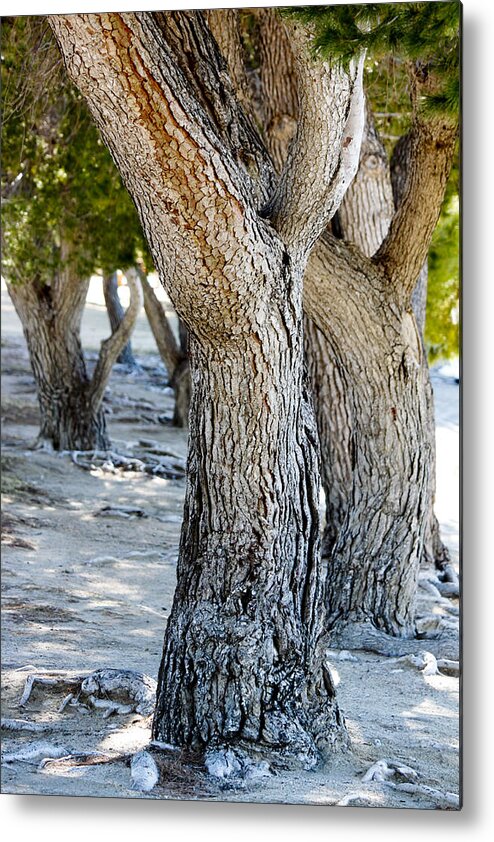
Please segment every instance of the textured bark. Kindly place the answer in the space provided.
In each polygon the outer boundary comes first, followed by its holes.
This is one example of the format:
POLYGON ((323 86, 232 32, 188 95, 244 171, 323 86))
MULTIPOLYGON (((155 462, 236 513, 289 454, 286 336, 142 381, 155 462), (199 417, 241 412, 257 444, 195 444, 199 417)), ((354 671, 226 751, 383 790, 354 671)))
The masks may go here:
MULTIPOLYGON (((124 316, 124 309, 119 298, 118 291, 118 281, 116 273, 112 273, 103 277, 103 291, 112 333, 117 330, 124 316)), ((132 350, 130 340, 125 346, 123 350, 117 358, 117 363, 126 365, 132 368, 136 368, 136 362, 132 350)))
POLYGON ((296 131, 299 110, 297 77, 295 59, 289 34, 275 8, 255 9, 258 27, 259 72, 261 95, 260 114, 268 148, 276 168, 277 172, 281 172, 287 156, 289 145, 296 131))
POLYGON ((428 120, 416 117, 409 134, 409 162, 402 198, 393 217, 388 233, 373 259, 385 272, 395 288, 395 294, 401 305, 405 308, 410 300, 427 256, 432 235, 438 220, 458 138, 458 125, 437 118, 428 120))
POLYGON ((310 260, 304 284, 304 308, 330 341, 333 358, 337 358, 346 378, 346 394, 351 420, 351 482, 348 488, 346 515, 331 552, 327 584, 328 623, 335 641, 345 628, 366 623, 393 636, 414 636, 414 605, 419 563, 422 551, 430 494, 429 467, 431 459, 421 342, 411 310, 403 312, 395 303, 386 276, 368 261, 364 271, 362 265, 363 255, 325 234, 310 260), (332 301, 331 310, 324 305, 326 301, 332 301))
MULTIPOLYGON (((400 138, 394 146, 390 164, 390 170, 394 205, 397 209, 403 199, 412 152, 412 134, 408 133, 400 138)), ((412 305, 421 336, 424 336, 426 314, 428 271, 427 258, 422 267, 412 294, 412 305)))
POLYGON ((106 449, 108 445, 104 412, 100 405, 95 406, 92 400, 91 387, 80 339, 80 325, 89 281, 71 284, 72 296, 67 295, 65 290, 62 308, 57 284, 39 289, 28 283, 20 285, 8 285, 9 293, 22 324, 35 380, 40 411, 41 421, 38 443, 52 446, 55 450, 73 450, 106 449))
POLYGON ((145 275, 141 271, 140 275, 144 298, 144 308, 162 360, 167 370, 170 385, 174 390, 175 402, 173 424, 179 427, 187 427, 190 407, 191 387, 190 369, 186 350, 183 346, 183 342, 178 344, 163 307, 156 295, 145 275))
MULTIPOLYGON (((412 294, 412 306, 416 319, 424 350, 424 372, 429 412, 429 431, 431 447, 431 507, 424 548, 424 563, 428 564, 432 563, 442 572, 449 570, 451 561, 449 551, 443 543, 441 538, 439 524, 434 512, 434 504, 436 489, 436 439, 434 397, 426 353, 424 337, 426 314, 428 271, 428 263, 426 258, 420 272, 419 277, 412 294)), ((394 147, 390 165, 392 187, 395 207, 398 208, 402 200, 407 184, 408 172, 411 166, 412 146, 412 132, 401 138, 394 147)))
MULTIPOLYGON (((306 330, 306 358, 313 392, 322 456, 322 479, 326 502, 326 520, 323 543, 324 556, 329 555, 347 514, 352 484, 352 415, 347 395, 349 375, 338 354, 334 355, 331 344, 316 326, 307 319, 306 330)), ((338 225, 340 236, 346 241, 353 243, 367 258, 376 252, 387 232, 394 212, 394 207, 387 156, 374 125, 371 113, 367 105, 365 127, 360 154, 359 169, 348 189, 338 210, 338 225)), ((355 341, 355 354, 365 354, 366 350, 355 341)), ((365 448, 365 440, 360 440, 360 446, 365 448)))
POLYGON ((357 127, 358 74, 351 78, 325 67, 318 79, 308 58, 299 57, 306 151, 298 143, 290 172, 283 172, 283 192, 291 209, 305 201, 305 214, 290 220, 273 193, 273 172, 260 138, 240 110, 222 57, 201 13, 54 16, 50 19, 70 73, 84 95, 137 206, 156 266, 178 313, 190 332, 192 391, 188 475, 176 592, 164 643, 153 735, 176 745, 211 746, 227 743, 278 751, 308 765, 345 734, 321 639, 323 579, 319 547, 317 445, 311 410, 302 388, 302 279, 307 253, 354 164, 353 147, 360 143, 355 130, 345 155, 326 150, 316 133, 321 129, 325 141, 330 114, 334 144, 342 145, 350 116, 357 127), (324 90, 312 136, 309 129, 313 93, 324 90), (273 207, 270 224, 258 215, 260 205, 273 207))
POLYGON ((106 386, 116 359, 128 340, 133 328, 140 306, 139 290, 135 281, 130 282, 131 302, 117 330, 102 345, 92 378, 88 375, 80 337, 81 322, 89 281, 80 281, 70 268, 70 252, 62 242, 62 253, 66 259, 66 264, 55 276, 51 284, 40 286, 35 283, 8 284, 9 293, 22 325, 27 344, 36 385, 41 418, 39 442, 56 450, 82 450, 107 449, 109 445, 102 402, 106 386))

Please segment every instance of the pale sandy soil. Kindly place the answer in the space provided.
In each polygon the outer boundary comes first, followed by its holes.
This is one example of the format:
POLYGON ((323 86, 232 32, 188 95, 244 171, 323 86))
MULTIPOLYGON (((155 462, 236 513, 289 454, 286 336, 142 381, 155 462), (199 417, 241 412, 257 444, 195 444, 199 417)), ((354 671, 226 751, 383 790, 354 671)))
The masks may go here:
MULTIPOLYGON (((4 755, 40 738, 72 752, 94 750, 130 754, 149 742, 149 720, 133 714, 104 719, 102 714, 69 707, 57 714, 62 695, 39 689, 23 711, 18 706, 26 675, 34 669, 87 671, 107 667, 141 670, 156 678, 165 623, 172 599, 185 482, 135 474, 88 473, 75 466, 68 457, 27 449, 37 434, 36 398, 22 331, 4 288, 2 292, 2 349, 3 505, 6 539, 2 555, 2 717, 30 719, 48 725, 43 735, 3 732, 4 755), (141 507, 145 518, 94 517, 108 505, 141 507)), ((299 773, 280 773, 254 785, 221 788, 194 763, 169 770, 151 795, 132 790, 129 767, 123 763, 40 772, 35 763, 15 762, 2 765, 2 792, 326 804, 346 803, 356 805, 440 809, 452 808, 437 792, 416 794, 397 790, 378 782, 362 782, 362 777, 371 764, 382 758, 398 760, 416 769, 419 784, 444 793, 459 793, 459 679, 446 675, 425 675, 415 667, 358 651, 352 660, 342 660, 338 653, 331 653, 331 662, 352 742, 350 751, 336 756, 326 769, 299 773)), ((172 400, 162 386, 167 381, 143 315, 132 340, 139 360, 147 368, 132 376, 115 368, 108 395, 110 433, 116 449, 128 450, 142 438, 157 440, 179 456, 186 457, 186 434, 163 423, 172 413, 172 400)), ((437 511, 454 558, 458 563, 458 385, 435 376, 439 473, 437 511)), ((83 340, 91 358, 109 327, 96 283, 91 291, 83 326, 83 340)), ((421 588, 419 611, 444 613, 421 588)))

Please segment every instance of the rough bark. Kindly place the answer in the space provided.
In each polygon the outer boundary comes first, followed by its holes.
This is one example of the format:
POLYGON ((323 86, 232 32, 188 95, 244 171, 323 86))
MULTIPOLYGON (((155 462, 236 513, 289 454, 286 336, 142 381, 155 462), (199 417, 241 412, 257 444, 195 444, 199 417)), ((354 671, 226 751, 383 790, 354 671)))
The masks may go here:
POLYGON ((167 370, 170 385, 174 392, 175 402, 173 424, 179 427, 187 427, 189 414, 191 393, 191 385, 190 370, 187 351, 183 346, 183 340, 178 344, 163 307, 143 272, 140 275, 144 298, 144 306, 147 317, 162 360, 167 370))
MULTIPOLYGON (((443 573, 447 574, 451 566, 451 560, 449 552, 441 539, 439 523, 434 512, 434 504, 436 489, 436 440, 434 398, 427 358, 424 337, 426 314, 428 274, 428 263, 426 258, 423 265, 412 295, 412 305, 424 349, 424 359, 426 387, 429 412, 429 430, 431 441, 432 462, 431 467, 431 508, 424 549, 424 564, 432 563, 443 573)), ((400 205, 405 191, 412 152, 412 136, 410 132, 401 138, 394 147, 390 164, 391 180, 394 202, 396 209, 400 205)))
MULTIPOLYGON (((403 206, 395 216, 388 160, 369 118, 361 152, 360 170, 343 199, 338 215, 340 234, 357 245, 363 257, 360 263, 355 251, 335 242, 331 237, 316 246, 305 283, 326 310, 326 322, 306 323, 306 353, 323 453, 322 477, 326 492, 325 552, 329 553, 337 536, 344 536, 337 546, 328 579, 329 625, 360 629, 353 641, 363 640, 364 623, 367 641, 391 652, 393 645, 372 633, 379 628, 392 635, 413 634, 413 616, 418 560, 423 542, 425 501, 430 490, 423 485, 428 472, 427 409, 429 400, 425 355, 416 346, 416 329, 410 309, 411 287, 427 254, 431 234, 438 216, 456 137, 455 126, 416 119, 410 136, 414 159, 402 194, 403 206), (400 430, 397 435, 410 443, 387 455, 387 446, 393 446, 393 429, 400 430), (333 261, 339 268, 330 285, 324 275, 333 261), (370 424, 368 411, 374 405, 378 419, 370 424), (423 374, 416 373, 413 360, 422 360, 423 374), (392 431, 380 419, 392 415, 392 431), (354 306, 346 301, 349 286, 352 290, 354 306), (393 350, 389 343, 391 337, 401 337, 393 350), (413 446, 422 450, 414 465, 413 446), (375 262, 366 259, 383 247, 375 262), (369 293, 369 285, 380 290, 379 295, 369 293), (405 239, 412 234, 416 240, 410 244, 405 239), (383 506, 382 516, 378 515, 379 499, 383 506), (387 580, 378 596, 383 576, 387 580), (385 523, 390 530, 383 536, 385 523)), ((292 122, 298 111, 288 68, 293 67, 293 51, 281 32, 281 24, 272 10, 257 12, 259 23, 261 89, 272 94, 278 124, 292 122), (286 72, 279 74, 270 59, 269 48, 283 52, 276 60, 286 72)), ((272 149, 279 168, 286 155, 287 135, 280 146, 274 130, 272 149)), ((269 120, 265 126, 269 141, 269 120)))
MULTIPOLYGON (((331 344, 316 326, 307 319, 306 330, 306 358, 312 386, 322 455, 322 479, 326 502, 326 521, 323 542, 324 556, 329 555, 346 516, 350 499, 352 468, 352 416, 347 394, 349 374, 338 355, 334 355, 331 344)), ((394 211, 387 155, 376 131, 370 110, 367 104, 365 128, 360 153, 359 169, 348 189, 338 210, 339 235, 346 241, 353 243, 368 258, 377 250, 388 230, 394 211)), ((355 353, 363 352, 356 342, 355 353)), ((365 448, 365 440, 361 440, 360 446, 365 448)))
POLYGON ((8 290, 23 327, 37 390, 41 421, 38 444, 58 450, 82 450, 107 449, 109 445, 102 402, 105 390, 114 362, 130 336, 140 306, 137 285, 131 285, 131 302, 117 331, 103 343, 93 375, 89 377, 80 338, 80 327, 89 281, 80 281, 66 265, 54 278, 52 284, 39 286, 35 283, 8 284, 8 290))
MULTIPOLYGON (((117 330, 123 318, 125 312, 120 300, 118 293, 118 281, 117 274, 114 272, 103 277, 103 291, 112 333, 117 330)), ((131 368, 136 368, 136 361, 132 349, 130 340, 125 346, 123 350, 117 358, 117 363, 128 366, 131 368)))
MULTIPOLYGON (((323 578, 319 548, 317 447, 311 412, 302 388, 302 275, 311 240, 321 231, 329 208, 350 174, 354 156, 326 149, 316 134, 332 116, 332 140, 339 149, 359 92, 359 81, 326 67, 318 77, 300 55, 300 82, 307 114, 303 123, 307 147, 297 143, 291 171, 282 176, 288 208, 305 201, 305 214, 290 220, 273 193, 273 173, 262 142, 237 102, 224 61, 201 13, 54 16, 50 19, 70 73, 84 95, 137 206, 156 266, 178 313, 190 332, 192 390, 188 475, 176 593, 165 637, 153 731, 154 737, 177 745, 262 747, 312 765, 322 751, 345 733, 328 670, 324 663, 321 633, 323 578), (311 97, 324 88, 314 132, 310 134, 311 97), (274 210, 267 223, 256 211, 267 204, 274 210)), ((355 132, 349 146, 360 143, 355 132)))
POLYGON ((56 287, 43 286, 40 290, 28 283, 20 285, 8 284, 9 293, 22 324, 35 380, 40 412, 40 430, 37 445, 49 446, 56 450, 73 450, 106 449, 108 445, 104 412, 101 406, 94 407, 90 391, 91 382, 88 374, 80 339, 80 326, 88 285, 87 281, 73 286, 73 299, 67 300, 62 314, 56 298, 56 287))
POLYGON ((429 501, 429 477, 430 451, 422 360, 422 347, 412 313, 396 306, 385 275, 368 264, 364 273, 360 254, 325 234, 310 260, 304 287, 304 307, 331 343, 333 356, 339 360, 347 378, 346 393, 351 419, 351 475, 345 519, 339 531, 330 557, 327 584, 328 625, 333 631, 333 639, 345 640, 342 631, 349 627, 368 623, 387 634, 402 637, 414 635, 414 602, 429 501), (330 311, 324 305, 329 299, 333 303, 330 311))

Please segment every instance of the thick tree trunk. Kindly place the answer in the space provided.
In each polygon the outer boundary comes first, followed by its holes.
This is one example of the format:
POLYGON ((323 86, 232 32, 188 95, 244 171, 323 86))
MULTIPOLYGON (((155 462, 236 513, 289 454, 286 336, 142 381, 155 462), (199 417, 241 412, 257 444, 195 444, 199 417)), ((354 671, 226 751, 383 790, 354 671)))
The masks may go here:
MULTIPOLYGON (((345 519, 350 502, 352 467, 352 416, 347 394, 349 386, 349 372, 344 368, 342 358, 333 352, 331 343, 318 328, 306 319, 306 359, 312 386, 322 457, 322 480, 326 503, 326 520, 323 542, 323 554, 328 557, 345 519)), ((343 199, 337 214, 339 233, 343 239, 356 245, 363 254, 370 257, 378 248, 387 232, 394 212, 394 205, 386 153, 376 131, 370 110, 367 105, 365 127, 360 154, 359 168, 343 199)), ((360 347, 355 336, 355 354, 366 354, 365 348, 360 347)), ((360 439, 359 445, 365 448, 365 439, 360 439)))
MULTIPOLYGON (((121 323, 125 312, 120 300, 118 293, 118 281, 117 274, 114 272, 103 277, 103 291, 112 333, 116 331, 121 323)), ((131 343, 129 340, 117 359, 117 363, 125 365, 131 368, 135 368, 137 364, 132 349, 131 343)))
POLYGON ((174 427, 188 427, 191 393, 191 385, 190 368, 186 348, 183 347, 185 340, 180 336, 180 345, 177 340, 170 325, 163 307, 143 272, 139 272, 143 291, 145 311, 161 358, 167 370, 170 386, 174 392, 175 402, 173 420, 174 427))
POLYGON ((287 759, 303 756, 303 763, 313 765, 319 753, 343 737, 342 721, 335 702, 333 685, 323 659, 320 636, 322 584, 317 511, 318 495, 316 433, 302 388, 301 348, 292 324, 280 322, 279 342, 264 334, 211 350, 193 342, 191 359, 193 391, 189 445, 188 483, 175 600, 166 633, 153 733, 158 740, 201 747, 227 744, 247 748, 263 746, 287 759))
POLYGON ((80 339, 80 324, 88 283, 82 282, 73 288, 73 294, 62 310, 54 299, 55 289, 45 287, 38 291, 31 285, 9 285, 8 289, 24 330, 37 390, 41 419, 39 444, 47 444, 57 450, 77 450, 106 449, 108 445, 104 412, 100 405, 95 405, 92 398, 91 387, 80 339))
POLYGON ((339 66, 314 65, 301 32, 294 31, 303 108, 290 159, 273 193, 273 174, 261 140, 237 103, 224 61, 201 13, 54 16, 50 19, 72 77, 84 95, 137 206, 154 260, 177 312, 190 331, 192 385, 188 477, 175 597, 165 636, 152 735, 169 743, 205 748, 231 745, 279 753, 310 766, 345 734, 321 639, 323 580, 319 543, 317 446, 313 416, 303 388, 302 279, 309 250, 328 221, 357 165, 361 133, 361 61, 346 73, 339 66))

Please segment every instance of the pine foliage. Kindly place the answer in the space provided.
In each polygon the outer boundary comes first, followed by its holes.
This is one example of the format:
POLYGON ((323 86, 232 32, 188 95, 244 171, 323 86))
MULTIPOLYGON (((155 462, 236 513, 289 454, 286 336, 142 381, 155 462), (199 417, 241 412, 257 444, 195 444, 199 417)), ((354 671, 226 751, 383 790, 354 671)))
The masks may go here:
POLYGON ((380 61, 392 56, 411 65, 417 78, 428 83, 421 95, 420 106, 424 112, 439 114, 457 119, 460 103, 459 67, 460 63, 460 3, 455 0, 444 2, 392 3, 327 6, 304 6, 282 10, 283 14, 294 18, 307 25, 312 33, 312 48, 315 54, 324 59, 332 58, 347 63, 364 49, 369 58, 380 61))
POLYGON ((128 267, 145 248, 137 213, 81 96, 68 80, 57 48, 46 19, 39 17, 16 17, 3 19, 2 48, 2 262, 5 275, 11 283, 34 282, 38 285, 49 284, 58 271, 69 262, 72 270, 83 279, 97 270, 108 271, 128 267))

